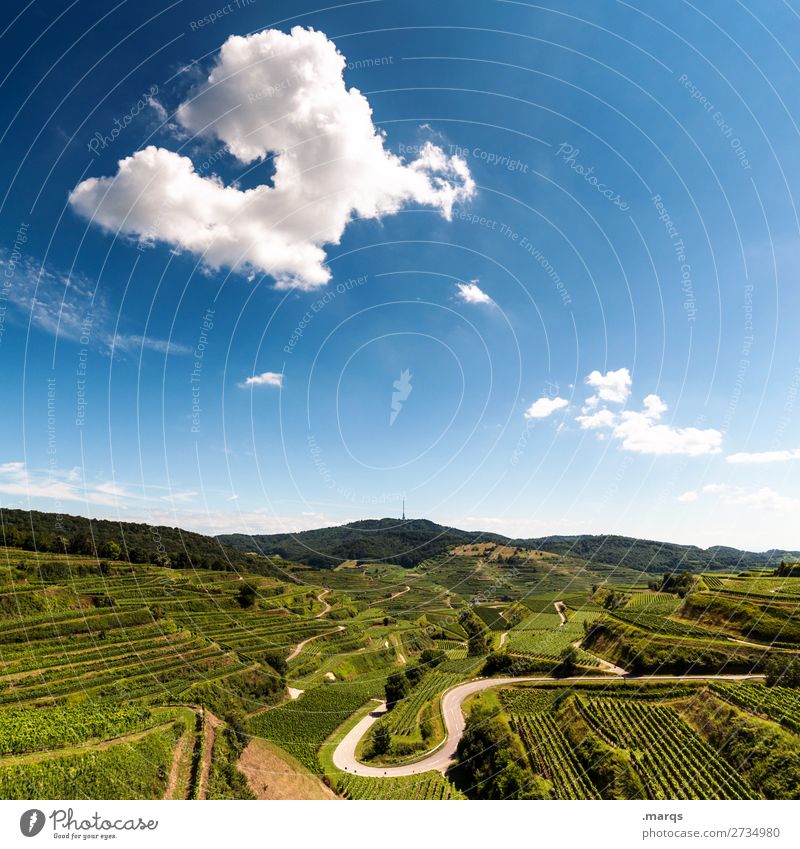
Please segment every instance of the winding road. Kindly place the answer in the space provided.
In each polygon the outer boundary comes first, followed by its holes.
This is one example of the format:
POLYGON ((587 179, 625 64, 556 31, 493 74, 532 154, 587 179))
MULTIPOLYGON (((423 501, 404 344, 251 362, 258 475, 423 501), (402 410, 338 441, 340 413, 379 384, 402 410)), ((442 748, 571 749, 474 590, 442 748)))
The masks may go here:
MULTIPOLYGON (((465 728, 465 719, 462 712, 462 703, 469 697, 483 690, 512 684, 532 682, 544 683, 618 681, 607 676, 577 676, 558 679, 548 677, 517 677, 478 679, 458 685, 445 692, 442 697, 442 713, 446 729, 446 739, 425 758, 416 762, 397 766, 376 767, 363 764, 357 760, 355 755, 358 744, 372 726, 386 711, 385 702, 361 719, 346 735, 334 750, 333 763, 337 768, 363 777, 386 778, 411 776, 433 770, 445 773, 452 765, 458 745, 465 728)), ((764 678, 764 676, 743 674, 715 675, 666 675, 630 676, 625 680, 642 681, 739 680, 764 678)))

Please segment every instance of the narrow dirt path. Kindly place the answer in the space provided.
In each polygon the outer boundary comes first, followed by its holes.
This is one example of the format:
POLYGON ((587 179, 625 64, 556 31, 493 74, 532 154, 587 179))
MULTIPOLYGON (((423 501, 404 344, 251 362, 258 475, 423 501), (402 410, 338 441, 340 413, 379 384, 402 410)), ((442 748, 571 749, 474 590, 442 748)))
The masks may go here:
POLYGON ((502 648, 508 637, 509 633, 508 631, 505 631, 501 633, 499 641, 499 648, 502 648))
POLYGON ((410 591, 411 587, 407 585, 403 590, 395 592, 390 595, 388 600, 392 600, 410 591))
POLYGON ((177 794, 179 782, 184 765, 190 766, 190 762, 193 751, 195 732, 194 728, 187 728, 175 747, 166 789, 163 798, 167 800, 182 799, 186 798, 185 794, 177 794))
POLYGON ((333 608, 328 602, 324 601, 325 596, 329 595, 332 590, 326 589, 321 592, 317 597, 317 600, 325 604, 325 609, 319 613, 315 615, 314 619, 318 619, 323 617, 333 608))
POLYGON ((601 657, 584 649, 581 648, 581 638, 571 644, 574 648, 579 649, 599 662, 601 668, 615 675, 623 676, 628 674, 627 670, 615 665, 601 657))
POLYGON ((567 623, 567 618, 565 614, 566 605, 561 601, 555 601, 554 606, 561 620, 560 627, 564 627, 567 623))
POLYGON ((198 799, 206 799, 207 787, 217 730, 223 723, 220 719, 208 711, 205 711, 204 736, 204 745, 203 760, 200 766, 200 774, 198 782, 198 799))
POLYGON ((297 644, 295 648, 286 659, 286 663, 296 658, 307 644, 322 637, 341 631, 345 630, 345 626, 340 625, 333 631, 323 633, 306 639, 297 644))

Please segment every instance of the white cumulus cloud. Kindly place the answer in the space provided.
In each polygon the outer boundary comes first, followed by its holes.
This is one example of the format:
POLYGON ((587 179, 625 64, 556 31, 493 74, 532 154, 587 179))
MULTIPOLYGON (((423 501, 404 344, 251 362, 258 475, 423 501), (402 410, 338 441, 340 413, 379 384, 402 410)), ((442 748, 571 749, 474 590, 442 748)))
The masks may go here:
POLYGON ((603 408, 594 413, 577 416, 576 418, 582 429, 595 429, 612 427, 616 423, 617 419, 616 414, 606 408, 603 408))
POLYGON ((253 386, 268 386, 282 388, 283 382, 283 374, 274 372, 267 371, 260 374, 251 376, 238 385, 242 388, 253 386))
POLYGON ((632 380, 628 369, 624 367, 614 371, 610 370, 604 374, 597 370, 592 371, 585 379, 586 384, 595 389, 596 393, 587 399, 586 404, 589 408, 596 406, 600 401, 622 404, 630 397, 632 380))
POLYGON ((604 374, 595 370, 586 377, 585 383, 595 389, 596 393, 588 398, 576 420, 582 429, 599 431, 599 437, 604 438, 604 432, 609 432, 612 437, 620 441, 623 449, 631 452, 656 455, 680 455, 695 456, 720 453, 721 449, 722 433, 714 428, 674 427, 660 421, 668 407, 657 394, 649 394, 644 398, 642 410, 611 411, 607 406, 600 406, 601 401, 618 404, 627 401, 631 393, 631 378, 627 367, 604 374))
POLYGON ((487 294, 477 285, 477 281, 472 281, 469 283, 457 283, 458 293, 458 297, 467 303, 474 304, 479 304, 490 305, 494 303, 491 297, 487 294))
POLYGON ((644 400, 644 408, 640 411, 625 411, 620 414, 620 421, 613 427, 612 435, 621 441, 624 449, 638 453, 660 455, 682 455, 695 456, 719 453, 721 449, 722 432, 715 429, 701 429, 693 427, 680 428, 657 422, 668 408, 658 395, 650 394, 644 400))
POLYGON ((242 165, 272 157, 275 170, 272 183, 245 190, 197 172, 189 157, 152 145, 120 161, 116 176, 85 179, 72 191, 69 201, 77 212, 110 232, 126 234, 146 243, 162 242, 200 256, 208 266, 271 274, 279 288, 298 287, 308 289, 323 285, 330 279, 324 246, 338 244, 348 223, 355 217, 379 219, 412 202, 432 207, 449 219, 454 204, 474 195, 474 183, 463 158, 447 156, 440 147, 426 143, 415 160, 408 162, 384 149, 384 136, 373 124, 371 107, 361 91, 346 87, 343 75, 346 60, 324 33, 295 26, 289 33, 269 29, 247 36, 230 36, 222 46, 206 81, 176 110, 179 125, 198 136, 218 139, 242 165))
POLYGON ((526 419, 540 419, 548 417, 553 413, 568 406, 568 401, 559 397, 552 398, 548 397, 542 397, 530 405, 524 414, 526 419))

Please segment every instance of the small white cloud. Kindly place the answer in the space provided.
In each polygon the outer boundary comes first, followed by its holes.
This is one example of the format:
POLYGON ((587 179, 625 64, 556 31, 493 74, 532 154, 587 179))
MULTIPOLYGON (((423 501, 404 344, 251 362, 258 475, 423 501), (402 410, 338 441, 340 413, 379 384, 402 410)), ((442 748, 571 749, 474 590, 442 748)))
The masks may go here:
POLYGON ((800 459, 800 449, 787 449, 785 450, 779 450, 751 453, 742 452, 732 454, 726 457, 726 462, 732 464, 767 464, 800 459))
POLYGON ((616 422, 617 418, 616 414, 606 408, 604 408, 592 414, 575 417, 582 429, 588 429, 611 428, 616 422))
POLYGON ((492 305, 494 302, 491 297, 478 287, 476 280, 469 283, 457 283, 458 293, 458 297, 467 303, 476 304, 492 305))
POLYGON ((250 376, 243 382, 239 384, 240 388, 245 388, 253 386, 268 386, 282 388, 283 382, 283 374, 274 372, 267 371, 257 375, 250 376))
POLYGON ((559 397, 552 398, 548 397, 542 397, 533 403, 526 411, 524 415, 526 419, 542 419, 547 417, 558 410, 568 406, 568 401, 559 397))
POLYGON ((631 377, 628 369, 624 367, 614 371, 609 371, 604 374, 597 370, 592 371, 585 379, 586 384, 596 390, 596 394, 587 399, 587 407, 594 407, 601 401, 622 404, 629 398, 631 391, 631 377))
POLYGON ((697 501, 699 497, 698 493, 695 491, 688 491, 678 496, 676 500, 683 503, 689 503, 697 501))

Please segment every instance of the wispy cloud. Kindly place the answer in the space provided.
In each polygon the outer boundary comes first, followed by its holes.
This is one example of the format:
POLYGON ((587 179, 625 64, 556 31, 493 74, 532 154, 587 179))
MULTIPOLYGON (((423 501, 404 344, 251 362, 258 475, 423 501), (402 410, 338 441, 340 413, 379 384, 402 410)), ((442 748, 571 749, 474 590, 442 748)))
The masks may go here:
POLYGON ((283 384, 283 373, 267 371, 262 373, 248 377, 238 385, 241 389, 255 386, 268 386, 278 388, 282 388, 283 384))
POLYGON ((718 501, 725 505, 730 505, 773 513, 796 514, 800 507, 800 498, 784 495, 775 491, 769 487, 763 486, 750 489, 745 487, 726 484, 712 483, 704 486, 696 491, 689 491, 678 496, 677 500, 684 503, 697 501, 703 496, 717 496, 718 501))
POLYGON ((190 354, 192 348, 172 341, 136 334, 129 334, 116 330, 117 318, 105 298, 92 281, 77 272, 69 274, 53 267, 37 263, 30 257, 9 266, 8 251, 0 247, 0 272, 7 268, 13 271, 12 284, 8 290, 7 296, 18 321, 30 321, 37 328, 52 335, 74 342, 91 345, 106 352, 134 353, 143 349, 160 353, 179 354, 190 354))
POLYGON ((796 460, 800 460, 800 449, 786 449, 752 453, 742 452, 731 454, 726 457, 726 462, 730 464, 768 464, 796 460))
POLYGON ((185 490, 168 490, 166 494, 153 497, 153 493, 163 489, 162 487, 136 487, 115 481, 86 479, 81 469, 29 469, 24 462, 15 461, 0 464, 0 493, 16 497, 20 507, 27 507, 30 500, 42 499, 57 502, 64 502, 112 508, 116 510, 142 509, 143 505, 152 505, 153 501, 168 503, 189 503, 197 496, 196 492, 185 490))

